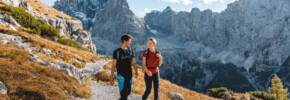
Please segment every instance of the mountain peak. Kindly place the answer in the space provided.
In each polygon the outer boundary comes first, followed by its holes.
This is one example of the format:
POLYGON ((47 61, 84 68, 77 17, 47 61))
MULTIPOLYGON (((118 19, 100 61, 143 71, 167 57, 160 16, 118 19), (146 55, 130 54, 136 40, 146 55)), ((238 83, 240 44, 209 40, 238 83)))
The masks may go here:
POLYGON ((127 0, 101 0, 103 1, 107 1, 105 5, 108 5, 113 8, 121 9, 125 8, 129 8, 129 6, 127 0))
POLYGON ((162 12, 173 11, 171 7, 169 6, 167 6, 166 9, 162 10, 164 11, 162 12))

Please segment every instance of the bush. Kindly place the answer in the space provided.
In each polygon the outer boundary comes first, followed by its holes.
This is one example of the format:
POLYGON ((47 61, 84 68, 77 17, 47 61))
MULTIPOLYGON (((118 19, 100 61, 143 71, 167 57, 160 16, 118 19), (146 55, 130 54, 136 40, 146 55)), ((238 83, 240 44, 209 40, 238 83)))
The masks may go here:
POLYGON ((246 92, 257 98, 259 98, 265 100, 275 100, 274 96, 272 96, 266 93, 267 92, 259 91, 253 91, 249 92, 246 92))
POLYGON ((78 20, 79 19, 73 17, 70 19, 74 20, 78 20))
POLYGON ((71 63, 76 67, 79 68, 83 68, 85 65, 80 62, 73 61, 75 62, 71 63))
POLYGON ((70 39, 64 39, 60 38, 56 41, 62 44, 70 46, 83 50, 89 51, 87 48, 83 48, 81 44, 78 42, 74 41, 70 39))
POLYGON ((4 4, 4 6, 0 7, 1 10, 5 13, 11 16, 22 26, 26 28, 30 28, 32 30, 28 32, 30 33, 37 34, 43 36, 59 37, 58 38, 60 37, 59 32, 59 30, 54 27, 49 25, 45 22, 43 20, 37 19, 36 18, 25 11, 26 9, 22 7, 14 7, 4 4))
POLYGON ((105 58, 109 59, 113 59, 113 57, 111 56, 105 56, 105 58))
POLYGON ((212 97, 218 98, 222 98, 222 97, 225 93, 226 92, 230 93, 228 94, 233 94, 233 91, 229 91, 228 89, 224 87, 219 87, 221 88, 216 88, 208 89, 206 92, 208 93, 206 94, 212 97))
POLYGON ((109 82, 110 80, 110 75, 111 74, 107 73, 107 71, 101 71, 97 73, 95 77, 98 83, 100 81, 106 82, 109 82))

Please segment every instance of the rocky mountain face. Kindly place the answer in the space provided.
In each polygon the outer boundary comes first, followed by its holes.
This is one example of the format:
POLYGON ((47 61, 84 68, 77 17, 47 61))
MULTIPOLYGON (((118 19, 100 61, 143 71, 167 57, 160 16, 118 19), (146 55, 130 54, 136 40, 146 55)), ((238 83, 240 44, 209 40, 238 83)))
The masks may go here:
MULTIPOLYGON (((79 42, 85 47, 90 47, 90 50, 96 52, 96 48, 91 39, 91 33, 88 31, 84 31, 83 29, 82 22, 78 20, 74 19, 74 20, 69 19, 65 19, 63 16, 59 15, 56 17, 52 17, 50 16, 46 13, 41 13, 39 10, 39 8, 41 8, 45 9, 49 11, 49 8, 42 7, 37 8, 33 8, 29 2, 24 0, 0 0, 3 2, 9 5, 16 7, 22 7, 26 8, 28 13, 37 18, 45 21, 46 22, 50 25, 55 27, 60 30, 60 35, 64 37, 69 38, 75 41, 79 42)), ((29 1, 34 3, 36 1, 29 1)))
POLYGON ((63 0, 59 1, 56 1, 53 7, 60 10, 60 11, 64 12, 69 15, 77 18, 81 20, 83 24, 83 28, 87 30, 90 30, 92 27, 94 23, 94 18, 99 4, 99 0, 63 0))
MULTIPOLYGON (((167 35, 176 37, 177 42, 182 41, 185 45, 182 46, 192 53, 183 56, 189 56, 193 59, 202 64, 203 65, 190 64, 180 65, 181 62, 176 64, 176 65, 182 68, 188 66, 200 66, 206 69, 201 71, 208 76, 209 72, 215 74, 211 77, 205 77, 205 81, 200 81, 206 83, 204 87, 212 87, 223 86, 241 88, 239 89, 231 89, 243 91, 246 89, 266 90, 269 86, 270 80, 275 73, 278 72, 281 66, 289 56, 290 45, 289 36, 289 7, 284 5, 290 4, 290 2, 283 0, 278 2, 271 0, 266 1, 260 0, 240 0, 228 5, 227 9, 220 13, 215 13, 210 10, 200 11, 194 7, 190 12, 174 12, 169 7, 162 12, 154 11, 145 16, 145 21, 151 28, 156 30, 162 34, 169 34, 167 35), (238 69, 233 70, 232 69, 229 64, 238 69), (236 84, 244 82, 244 85, 240 85, 240 87, 236 84), (215 66, 219 66, 223 66, 215 70, 215 66), (214 65, 206 67, 209 63, 214 65), (225 80, 232 81, 227 83, 225 80), (243 86, 250 87, 245 89, 243 86), (225 72, 224 76, 221 72, 225 72), (226 75, 226 73, 230 73, 230 75, 226 75), (210 70, 208 72, 204 70, 210 70)), ((183 84, 180 77, 187 76, 186 75, 182 75, 176 79, 176 83, 183 84)), ((284 75, 280 75, 279 77, 284 77, 284 75)), ((184 74, 184 70, 180 72, 184 74)), ((183 69, 188 71, 188 68, 183 69)), ((191 73, 195 73, 194 71, 189 72, 191 73)), ((184 52, 182 49, 180 52, 184 52)), ((195 81, 191 83, 197 83, 195 81)))
POLYGON ((93 41, 98 48, 98 52, 104 54, 111 54, 115 48, 119 47, 121 42, 120 37, 126 33, 131 35, 135 38, 133 42, 137 44, 141 44, 146 42, 147 38, 146 37, 153 35, 147 28, 143 19, 137 17, 129 8, 128 4, 126 0, 59 0, 61 1, 56 1, 53 7, 71 16, 74 16, 80 19, 82 22, 87 24, 87 26, 84 26, 84 29, 90 29, 93 33, 92 35, 93 41))
POLYGON ((202 92, 209 88, 218 87, 227 87, 235 91, 242 92, 254 90, 260 90, 267 91, 272 77, 275 73, 281 78, 286 87, 290 87, 288 76, 289 59, 290 53, 290 33, 289 35, 290 27, 290 9, 290 1, 286 0, 240 0, 228 5, 227 9, 220 13, 216 13, 209 10, 201 11, 197 8, 193 8, 190 12, 176 12, 169 7, 162 11, 153 11, 149 13, 143 19, 137 18, 130 9, 126 0, 97 0, 93 1, 83 0, 61 0, 56 2, 54 8, 62 11, 70 15, 78 16, 80 12, 90 17, 93 24, 92 27, 84 27, 92 30, 93 40, 97 47, 102 49, 99 53, 111 55, 112 51, 120 45, 120 36, 125 33, 134 35, 133 46, 140 63, 142 50, 146 50, 146 44, 148 37, 156 37, 158 42, 157 49, 162 52, 164 59, 164 65, 160 67, 161 77, 169 80, 174 83, 181 85, 190 89, 202 92), (73 6, 81 8, 88 8, 93 7, 94 11, 86 10, 74 10, 68 6, 73 6))

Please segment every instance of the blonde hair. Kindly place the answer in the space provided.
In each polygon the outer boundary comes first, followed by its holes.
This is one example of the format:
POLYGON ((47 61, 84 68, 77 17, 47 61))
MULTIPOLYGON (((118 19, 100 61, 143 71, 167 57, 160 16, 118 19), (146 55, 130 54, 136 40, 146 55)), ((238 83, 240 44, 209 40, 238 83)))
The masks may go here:
POLYGON ((155 45, 156 47, 157 43, 157 42, 155 38, 151 38, 148 40, 151 40, 155 45))

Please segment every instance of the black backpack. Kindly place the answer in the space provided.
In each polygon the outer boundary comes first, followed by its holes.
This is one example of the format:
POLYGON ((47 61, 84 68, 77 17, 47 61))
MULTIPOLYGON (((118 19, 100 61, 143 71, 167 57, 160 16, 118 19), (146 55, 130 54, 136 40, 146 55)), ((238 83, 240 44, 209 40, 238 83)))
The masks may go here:
MULTIPOLYGON (((120 57, 119 53, 121 52, 117 51, 117 60, 119 60, 119 55, 120 57)), ((130 48, 126 48, 129 50, 130 54, 130 56, 134 55, 132 54, 133 52, 132 53, 130 48)))

